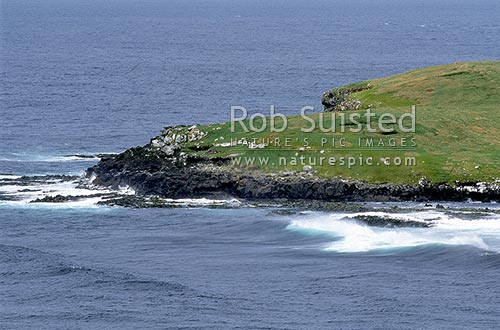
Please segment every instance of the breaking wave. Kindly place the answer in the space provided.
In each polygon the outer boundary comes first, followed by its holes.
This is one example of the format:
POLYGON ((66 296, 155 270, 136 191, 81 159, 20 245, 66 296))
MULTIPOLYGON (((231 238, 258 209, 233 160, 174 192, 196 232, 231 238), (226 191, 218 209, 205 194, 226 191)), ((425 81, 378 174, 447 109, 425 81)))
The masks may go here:
POLYGON ((401 213, 377 212, 322 214, 316 214, 303 218, 293 219, 287 227, 287 229, 303 233, 326 235, 333 240, 322 247, 325 251, 332 251, 346 253, 355 252, 383 251, 410 248, 427 245, 466 245, 485 250, 500 252, 500 216, 494 213, 488 214, 481 213, 472 218, 467 212, 437 211, 428 211, 401 213), (372 226, 356 218, 375 217, 387 220, 387 226, 372 226), (391 226, 393 219, 415 223, 425 223, 426 227, 404 226, 391 226))

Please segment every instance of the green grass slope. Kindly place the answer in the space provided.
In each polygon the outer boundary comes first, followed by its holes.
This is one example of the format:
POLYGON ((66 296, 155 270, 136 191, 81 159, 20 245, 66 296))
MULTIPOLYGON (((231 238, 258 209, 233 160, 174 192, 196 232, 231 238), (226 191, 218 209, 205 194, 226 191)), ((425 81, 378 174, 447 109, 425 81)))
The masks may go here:
MULTIPOLYGON (((302 132, 301 128, 311 127, 310 123, 300 115, 288 117, 288 128, 283 132, 244 132, 238 124, 236 131, 231 132, 231 123, 213 124, 198 127, 207 134, 203 139, 185 144, 185 152, 208 158, 230 156, 241 161, 239 165, 235 161, 234 166, 256 168, 269 172, 285 170, 302 171, 304 166, 299 157, 303 156, 307 166, 313 158, 317 164, 310 164, 317 175, 325 177, 339 177, 377 183, 387 182, 416 184, 423 176, 434 182, 475 181, 491 182, 500 179, 500 62, 478 62, 474 63, 456 63, 416 70, 394 76, 357 83, 345 87, 366 86, 370 84, 371 88, 354 93, 350 96, 362 102, 359 110, 345 112, 346 117, 355 112, 363 114, 369 106, 378 117, 384 113, 392 113, 397 118, 410 111, 412 104, 416 106, 416 132, 405 133, 392 124, 396 131, 390 135, 383 132, 370 132, 365 128, 360 132, 340 132, 340 122, 336 120, 336 132, 322 132, 318 128, 311 132, 302 132), (372 158, 372 164, 340 165, 340 159, 349 157, 357 159, 372 158), (243 142, 244 138, 248 142, 254 141, 261 146, 253 148, 243 142), (410 164, 413 157, 417 163, 413 166, 405 166, 406 159, 410 164), (373 141, 373 146, 364 144, 367 139, 373 141), (328 162, 329 158, 336 158, 334 163, 328 162), (232 142, 241 141, 236 145, 228 145, 232 142), (342 138, 343 146, 337 144, 342 138), (325 158, 320 166, 320 157, 325 158), (268 157, 267 162, 259 160, 268 157), (413 138, 416 145, 411 144, 413 138)), ((331 113, 308 113, 318 124, 322 115, 325 127, 330 127, 332 120, 331 113)), ((345 128, 351 127, 355 124, 347 119, 345 128)), ((332 113, 338 120, 341 112, 332 113)), ((255 120, 256 127, 261 121, 255 120)))

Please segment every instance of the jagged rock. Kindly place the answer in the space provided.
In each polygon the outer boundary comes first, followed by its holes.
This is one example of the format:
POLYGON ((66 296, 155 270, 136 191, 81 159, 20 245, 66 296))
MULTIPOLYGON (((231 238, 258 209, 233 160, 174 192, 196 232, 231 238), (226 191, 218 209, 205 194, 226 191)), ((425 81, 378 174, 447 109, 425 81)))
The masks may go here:
POLYGON ((362 102, 359 100, 352 97, 351 94, 372 88, 371 84, 366 84, 368 85, 349 88, 338 88, 325 92, 322 97, 322 103, 324 106, 324 110, 328 112, 335 111, 353 111, 361 109, 362 102))
POLYGON ((158 156, 159 151, 153 152, 146 146, 131 149, 114 157, 101 160, 97 165, 87 170, 87 177, 92 178, 95 185, 114 188, 129 186, 140 196, 156 196, 172 198, 186 198, 231 196, 248 199, 262 199, 273 200, 277 199, 300 200, 337 201, 422 201, 430 200, 441 201, 487 200, 500 201, 500 188, 492 186, 484 187, 480 190, 470 190, 443 184, 429 184, 415 186, 387 184, 372 184, 335 178, 327 179, 314 176, 303 176, 299 173, 293 172, 266 173, 229 167, 230 160, 225 158, 207 159, 184 155, 183 162, 178 161, 179 154, 175 157, 158 156))
POLYGON ((87 195, 72 195, 64 196, 59 194, 54 196, 46 196, 42 198, 38 198, 34 200, 30 201, 30 203, 63 203, 73 201, 79 201, 79 200, 88 198, 93 197, 111 197, 116 195, 113 193, 95 193, 97 194, 87 195))
POLYGON ((182 149, 183 145, 187 142, 193 142, 201 139, 207 134, 199 130, 196 125, 188 127, 184 126, 178 126, 168 127, 162 130, 161 135, 151 139, 149 146, 153 151, 161 151, 163 154, 163 156, 174 156, 178 151, 182 149))
POLYGON ((308 165, 306 165, 303 167, 303 171, 306 172, 313 172, 313 170, 312 166, 308 165))
POLYGON ((353 218, 370 226, 383 227, 391 228, 400 227, 425 228, 431 227, 431 224, 425 222, 410 220, 404 220, 390 217, 386 216, 362 215, 358 215, 353 218))

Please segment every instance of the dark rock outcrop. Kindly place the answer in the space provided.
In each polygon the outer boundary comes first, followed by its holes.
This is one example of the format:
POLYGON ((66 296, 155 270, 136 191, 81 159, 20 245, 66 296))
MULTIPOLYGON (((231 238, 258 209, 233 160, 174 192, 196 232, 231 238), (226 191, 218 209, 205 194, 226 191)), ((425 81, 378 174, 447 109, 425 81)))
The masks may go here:
POLYGON ((321 100, 324 107, 324 111, 328 112, 335 111, 340 111, 359 110, 361 106, 361 101, 357 99, 352 97, 351 94, 365 90, 371 89, 373 87, 369 84, 365 85, 348 88, 339 88, 333 89, 324 93, 321 100))
POLYGON ((431 227, 431 223, 429 223, 418 221, 394 218, 386 216, 362 215, 358 215, 353 218, 358 221, 370 226, 390 228, 404 227, 421 228, 426 228, 431 227))
POLYGON ((432 184, 424 180, 419 185, 375 184, 334 178, 328 179, 315 176, 311 173, 292 173, 288 172, 266 173, 257 170, 243 169, 231 167, 229 159, 206 159, 185 155, 181 157, 179 149, 169 157, 154 151, 149 145, 130 149, 121 154, 103 159, 95 166, 87 170, 86 176, 92 185, 114 188, 129 186, 140 196, 157 196, 167 198, 225 197, 230 196, 247 199, 275 200, 279 199, 294 200, 340 201, 462 201, 468 200, 487 201, 500 201, 500 190, 497 185, 483 186, 471 183, 466 186, 443 184, 432 184))

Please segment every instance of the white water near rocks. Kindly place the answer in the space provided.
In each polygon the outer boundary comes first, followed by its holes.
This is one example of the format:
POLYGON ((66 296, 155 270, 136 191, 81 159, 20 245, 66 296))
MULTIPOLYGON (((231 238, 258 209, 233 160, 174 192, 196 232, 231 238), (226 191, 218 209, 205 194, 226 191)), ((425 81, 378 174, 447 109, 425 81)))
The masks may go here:
POLYGON ((427 245, 467 245, 494 252, 500 252, 500 215, 494 213, 482 215, 482 218, 471 220, 465 220, 448 213, 436 211, 423 211, 419 212, 403 213, 371 212, 350 214, 346 213, 323 215, 318 214, 301 219, 296 219, 291 222, 287 229, 307 232, 314 234, 327 234, 336 239, 326 244, 321 248, 328 251, 351 252, 383 251, 427 245), (393 228, 368 226, 356 220, 358 215, 388 217, 430 223, 430 228, 409 228, 405 227, 393 228))

